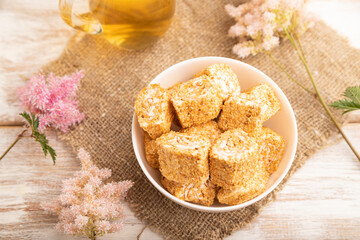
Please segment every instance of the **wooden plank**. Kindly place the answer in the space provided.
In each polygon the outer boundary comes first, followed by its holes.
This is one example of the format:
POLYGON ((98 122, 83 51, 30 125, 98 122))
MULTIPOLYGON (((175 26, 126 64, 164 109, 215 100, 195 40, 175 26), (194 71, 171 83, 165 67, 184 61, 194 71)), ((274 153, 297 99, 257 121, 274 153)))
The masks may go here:
MULTIPOLYGON (((29 138, 21 139, 0 163, 0 239, 17 239, 21 238, 34 239, 69 239, 69 237, 58 232, 54 228, 57 218, 46 213, 40 208, 40 202, 50 200, 57 196, 60 192, 62 180, 72 177, 74 172, 80 169, 80 165, 79 161, 72 152, 71 148, 58 139, 54 131, 48 131, 47 134, 50 144, 56 150, 58 157, 55 167, 50 158, 45 159, 39 144, 29 138)), ((110 239, 134 239, 144 226, 138 219, 134 217, 128 207, 125 207, 125 226, 124 230, 117 234, 110 235, 110 239)), ((12 142, 21 131, 22 127, 0 127, 0 152, 2 153, 12 142)), ((152 235, 151 231, 148 235, 152 235)))
POLYGON ((320 19, 324 21, 342 35, 348 38, 349 42, 353 47, 360 48, 360 30, 358 27, 360 7, 360 1, 356 0, 331 0, 333 1, 325 0, 309 0, 307 8, 313 15, 314 19, 320 19))
POLYGON ((26 83, 26 81, 31 75, 39 70, 41 66, 58 57, 64 49, 69 38, 75 31, 64 23, 61 19, 57 9, 58 1, 28 0, 24 1, 16 0, 2 0, 0 4, 0 26, 1 30, 0 41, 0 47, 1 51, 0 58, 0 125, 14 125, 21 124, 21 120, 17 113, 22 112, 18 102, 16 93, 18 88, 26 83))
MULTIPOLYGON (((74 155, 69 147, 57 140, 55 132, 48 132, 47 134, 51 145, 56 149, 58 156, 58 164, 54 167, 50 158, 45 159, 39 144, 28 138, 21 139, 16 145, 0 163, 0 230, 2 238, 18 238, 22 237, 33 238, 37 234, 43 233, 46 228, 50 229, 52 225, 56 222, 56 218, 45 214, 41 209, 39 205, 41 201, 49 200, 58 194, 62 178, 63 179, 71 177, 74 171, 80 168, 79 162, 74 159, 74 155)), ((21 131, 21 127, 0 127, 0 139, 1 153, 12 142, 21 131)))
MULTIPOLYGON (((358 239, 360 235, 360 203, 358 202, 360 198, 360 188, 358 184, 360 181, 360 164, 343 140, 339 143, 319 152, 308 160, 304 166, 292 176, 281 192, 277 195, 277 199, 263 210, 260 216, 242 230, 233 234, 230 239, 247 239, 251 238, 256 239, 358 239)), ((345 131, 352 143, 360 152, 360 127, 358 123, 344 127, 345 131)))
MULTIPOLYGON (((308 160, 304 167, 296 173, 277 196, 277 200, 265 208, 263 212, 246 227, 227 238, 228 240, 246 238, 284 239, 293 238, 307 239, 312 238, 328 238, 333 239, 346 238, 353 239, 360 236, 360 205, 358 201, 360 197, 360 189, 355 183, 360 181, 360 165, 343 140, 341 143, 320 152, 308 160)), ((43 212, 39 205, 41 201, 49 200, 59 194, 61 181, 72 176, 74 171, 80 169, 79 162, 68 146, 58 139, 53 131, 49 131, 47 135, 51 144, 56 150, 58 154, 57 166, 53 166, 49 158, 45 159, 39 145, 30 139, 22 139, 6 157, 0 163, 0 238, 17 238, 24 237, 34 239, 68 239, 70 238, 54 230, 56 218, 43 212)), ((135 239, 138 234, 144 226, 131 212, 127 206, 126 209, 125 227, 121 232, 109 235, 108 239, 135 239)), ((21 127, 0 127, 0 149, 1 153, 21 131, 21 127)), ((360 125, 354 124, 346 127, 345 131, 355 146, 360 146, 360 125)), ((146 229, 143 234, 141 239, 161 239, 160 236, 146 229)))

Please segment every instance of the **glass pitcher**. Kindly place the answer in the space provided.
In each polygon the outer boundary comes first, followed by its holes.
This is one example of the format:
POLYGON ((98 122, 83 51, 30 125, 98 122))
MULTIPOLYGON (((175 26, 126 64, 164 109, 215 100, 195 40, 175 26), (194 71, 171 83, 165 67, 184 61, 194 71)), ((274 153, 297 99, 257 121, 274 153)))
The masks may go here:
POLYGON ((169 27, 175 11, 175 0, 59 0, 59 8, 62 19, 69 25, 74 28, 92 34, 100 34, 111 43, 122 48, 134 50, 143 48, 150 45, 162 36, 169 27))

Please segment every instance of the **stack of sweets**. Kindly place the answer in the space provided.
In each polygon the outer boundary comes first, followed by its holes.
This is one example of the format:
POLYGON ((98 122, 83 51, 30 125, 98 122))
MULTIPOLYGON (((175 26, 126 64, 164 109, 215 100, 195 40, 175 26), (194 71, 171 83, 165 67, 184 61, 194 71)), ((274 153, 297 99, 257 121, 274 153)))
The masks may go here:
POLYGON ((171 102, 175 109, 178 118, 182 127, 190 127, 194 125, 204 123, 213 119, 218 116, 222 106, 223 100, 222 93, 219 85, 207 76, 200 76, 200 77, 190 80, 184 83, 179 84, 173 87, 170 98, 171 102))
POLYGON ((227 188, 232 188, 237 186, 249 179, 254 173, 259 162, 258 144, 257 144, 255 139, 251 137, 245 132, 239 128, 224 132, 216 141, 214 145, 212 146, 210 154, 210 159, 211 179, 213 183, 220 187, 227 188))
POLYGON ((285 142, 283 138, 277 133, 271 129, 270 128, 262 127, 261 131, 259 132, 257 137, 257 141, 259 145, 260 161, 264 162, 266 170, 270 174, 274 173, 278 168, 281 159, 284 153, 285 147, 285 142))
POLYGON ((274 91, 266 84, 260 84, 242 93, 232 95, 225 101, 218 123, 220 128, 225 131, 230 129, 237 128, 241 128, 248 133, 252 133, 260 130, 263 123, 276 113, 280 108, 280 102, 277 98, 274 91))
POLYGON ((280 109, 280 102, 277 98, 275 93, 267 84, 260 84, 244 92, 240 92, 240 86, 236 75, 227 64, 214 64, 195 75, 193 79, 177 84, 169 89, 164 89, 158 84, 153 84, 143 89, 137 97, 135 104, 135 110, 140 126, 145 132, 144 139, 146 158, 151 167, 158 168, 162 175, 161 184, 173 195, 182 200, 208 206, 212 205, 216 198, 221 204, 235 205, 251 200, 263 192, 266 188, 269 177, 278 167, 285 149, 285 143, 282 137, 272 130, 261 125, 280 109), (182 127, 178 132, 171 128, 171 123, 178 122, 182 127))
POLYGON ((238 79, 236 75, 228 65, 224 64, 215 64, 206 68, 202 71, 198 73, 193 77, 197 78, 196 77, 206 76, 212 79, 215 83, 219 85, 221 90, 221 95, 223 99, 224 100, 229 97, 232 93, 240 92, 240 87, 238 79))
POLYGON ((165 133, 169 132, 174 116, 173 110, 171 105, 169 101, 170 97, 168 93, 165 89, 161 88, 159 84, 153 84, 141 90, 136 99, 135 104, 135 110, 138 120, 140 127, 146 132, 147 132, 152 139, 155 139, 165 133))
POLYGON ((207 206, 209 206, 213 204, 215 197, 216 194, 215 187, 209 180, 204 183, 195 185, 193 184, 184 184, 169 180, 164 177, 162 177, 161 182, 166 189, 173 195, 178 198, 182 200, 196 203, 207 206))
POLYGON ((200 135, 209 137, 212 146, 214 144, 215 140, 219 137, 222 132, 219 128, 216 122, 212 120, 212 121, 207 122, 199 125, 195 125, 189 128, 185 128, 180 130, 179 132, 186 133, 193 135, 200 135))
POLYGON ((208 155, 210 147, 210 140, 208 137, 199 135, 193 135, 171 131, 168 133, 163 135, 156 141, 158 148, 160 170, 163 176, 170 180, 180 183, 189 184, 201 184, 207 181, 209 177, 208 155))

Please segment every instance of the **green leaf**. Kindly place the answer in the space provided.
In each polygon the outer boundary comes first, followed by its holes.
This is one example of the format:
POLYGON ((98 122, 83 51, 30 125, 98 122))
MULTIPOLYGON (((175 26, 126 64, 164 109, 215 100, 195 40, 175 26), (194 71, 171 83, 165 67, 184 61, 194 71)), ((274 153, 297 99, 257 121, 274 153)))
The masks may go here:
POLYGON ((48 145, 48 141, 46 137, 43 133, 40 133, 38 129, 39 123, 39 117, 34 114, 35 113, 30 113, 30 115, 26 112, 25 112, 18 114, 20 115, 25 118, 25 119, 29 124, 32 130, 32 135, 36 142, 39 142, 46 158, 47 154, 49 154, 51 157, 54 164, 55 166, 56 160, 56 153, 54 149, 50 146, 48 145))
POLYGON ((31 114, 31 118, 33 122, 35 119, 35 115, 32 111, 31 114))
POLYGON ((48 153, 50 155, 55 166, 56 160, 56 153, 54 149, 50 146, 48 145, 48 141, 45 135, 41 133, 36 130, 37 131, 33 131, 33 135, 35 139, 35 141, 39 142, 41 146, 45 156, 46 157, 48 153))
POLYGON ((330 106, 336 109, 343 109, 347 111, 344 111, 344 114, 348 112, 360 109, 360 104, 358 104, 347 99, 343 99, 345 100, 339 100, 334 102, 330 104, 330 106))
POLYGON ((40 134, 38 131, 34 131, 34 132, 33 134, 36 140, 36 141, 40 142, 44 142, 42 143, 46 144, 48 143, 48 141, 45 136, 44 134, 40 134))
POLYGON ((44 153, 45 157, 47 156, 48 150, 47 152, 47 147, 46 143, 38 141, 40 144, 44 153))
POLYGON ((355 103, 360 105, 360 86, 356 86, 352 87, 348 87, 345 91, 344 96, 350 99, 355 103))
POLYGON ((56 153, 54 149, 48 145, 47 144, 47 149, 52 159, 54 166, 56 162, 56 155, 57 157, 56 153))
POLYGON ((34 136, 36 140, 39 138, 40 133, 37 131, 33 131, 32 135, 34 136))
POLYGON ((27 112, 24 112, 19 114, 20 115, 28 122, 31 127, 32 125, 32 120, 28 113, 27 112))
POLYGON ((39 122, 39 117, 37 116, 33 122, 33 128, 36 132, 38 130, 39 122))
POLYGON ((359 110, 360 108, 360 86, 357 86, 353 87, 349 87, 345 90, 344 95, 347 98, 340 100, 336 101, 330 104, 330 106, 336 109, 341 109, 346 110, 342 113, 345 114, 355 110, 359 110))

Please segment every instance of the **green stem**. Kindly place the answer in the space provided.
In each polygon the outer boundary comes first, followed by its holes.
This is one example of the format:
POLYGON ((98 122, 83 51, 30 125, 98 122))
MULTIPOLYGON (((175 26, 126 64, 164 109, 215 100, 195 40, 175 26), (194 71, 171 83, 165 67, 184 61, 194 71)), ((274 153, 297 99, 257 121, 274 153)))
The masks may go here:
POLYGON ((306 59, 303 48, 302 49, 302 44, 301 43, 298 35, 296 34, 295 33, 294 38, 296 41, 299 47, 299 49, 302 55, 306 62, 306 59))
POLYGON ((96 234, 94 230, 92 228, 91 233, 90 239, 92 240, 96 240, 96 234))
POLYGON ((299 86, 309 93, 313 95, 317 95, 315 93, 304 86, 290 75, 282 65, 275 59, 271 53, 272 52, 267 52, 267 53, 269 56, 278 67, 285 73, 288 78, 294 82, 299 86))
POLYGON ((22 131, 11 145, 7 148, 5 152, 1 155, 0 160, 2 160, 5 156, 14 146, 23 136, 23 134, 29 129, 26 129, 22 131))
POLYGON ((338 123, 323 99, 318 89, 312 74, 310 70, 306 60, 301 52, 294 39, 287 30, 287 29, 283 28, 288 38, 296 50, 298 55, 304 66, 311 81, 315 91, 321 104, 339 131, 342 136, 360 162, 360 157, 359 155, 348 139, 345 134, 342 130, 340 124, 338 123))

